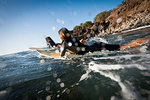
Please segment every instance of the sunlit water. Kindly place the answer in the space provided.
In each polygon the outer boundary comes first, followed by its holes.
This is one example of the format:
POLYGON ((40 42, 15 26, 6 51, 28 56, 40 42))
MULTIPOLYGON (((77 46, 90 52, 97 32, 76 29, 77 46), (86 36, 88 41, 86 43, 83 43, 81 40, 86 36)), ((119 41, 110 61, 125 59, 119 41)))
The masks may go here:
MULTIPOLYGON (((0 56, 0 100, 123 100, 150 100, 150 44, 146 44, 131 50, 123 51, 111 51, 113 52, 107 51, 97 52, 90 56, 86 56, 73 58, 60 59, 56 59, 44 57, 33 51, 27 51, 8 55, 0 56)), ((123 34, 100 38, 94 38, 98 41, 104 41, 109 43, 120 44, 124 44, 137 39, 146 37, 150 36, 150 31, 145 31, 143 32, 138 32, 130 34, 123 34)))

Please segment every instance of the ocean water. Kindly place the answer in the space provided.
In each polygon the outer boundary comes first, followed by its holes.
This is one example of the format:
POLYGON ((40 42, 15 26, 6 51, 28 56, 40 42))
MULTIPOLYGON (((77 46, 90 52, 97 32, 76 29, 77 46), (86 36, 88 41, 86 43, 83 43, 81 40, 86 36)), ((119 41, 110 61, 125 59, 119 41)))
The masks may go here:
MULTIPOLYGON (((89 56, 85 56, 73 58, 66 58, 60 59, 48 58, 40 55, 34 51, 26 51, 8 55, 0 56, 0 100, 150 100, 150 44, 148 43, 133 49, 122 51, 107 51, 95 52, 94 55, 89 56)), ((115 35, 99 38, 90 39, 92 40, 101 41, 116 44, 125 44, 130 42, 134 40, 150 36, 150 30, 140 31, 132 32, 124 34, 115 35)))

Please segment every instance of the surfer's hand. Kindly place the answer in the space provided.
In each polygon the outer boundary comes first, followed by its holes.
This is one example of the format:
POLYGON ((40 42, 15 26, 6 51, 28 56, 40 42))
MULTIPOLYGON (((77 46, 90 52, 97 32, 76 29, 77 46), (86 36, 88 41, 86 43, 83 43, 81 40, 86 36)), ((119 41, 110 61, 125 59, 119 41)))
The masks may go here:
POLYGON ((60 48, 61 46, 62 45, 58 45, 57 48, 60 48))

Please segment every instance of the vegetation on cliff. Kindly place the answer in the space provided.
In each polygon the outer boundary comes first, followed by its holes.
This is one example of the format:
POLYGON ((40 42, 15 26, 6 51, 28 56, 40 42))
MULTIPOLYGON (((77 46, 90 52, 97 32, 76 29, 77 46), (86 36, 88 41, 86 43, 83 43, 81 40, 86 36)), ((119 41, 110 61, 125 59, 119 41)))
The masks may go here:
POLYGON ((86 32, 86 29, 88 29, 92 27, 93 23, 91 21, 87 21, 84 23, 82 23, 78 26, 77 24, 73 29, 73 35, 76 36, 80 37, 82 35, 86 32))
POLYGON ((94 19, 94 23, 99 22, 100 23, 106 20, 106 18, 110 15, 111 11, 112 10, 108 11, 104 11, 96 15, 96 17, 94 19))

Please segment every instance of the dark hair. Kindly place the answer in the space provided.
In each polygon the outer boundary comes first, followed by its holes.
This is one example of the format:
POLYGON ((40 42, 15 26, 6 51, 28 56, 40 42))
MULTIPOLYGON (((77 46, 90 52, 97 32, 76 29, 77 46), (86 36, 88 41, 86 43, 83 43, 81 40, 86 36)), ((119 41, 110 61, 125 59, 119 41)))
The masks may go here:
POLYGON ((69 33, 69 30, 66 28, 62 28, 58 31, 59 35, 61 31, 65 34, 69 33))
POLYGON ((58 31, 59 35, 62 35, 63 33, 63 37, 64 39, 71 38, 71 35, 68 29, 66 28, 62 28, 58 31))

